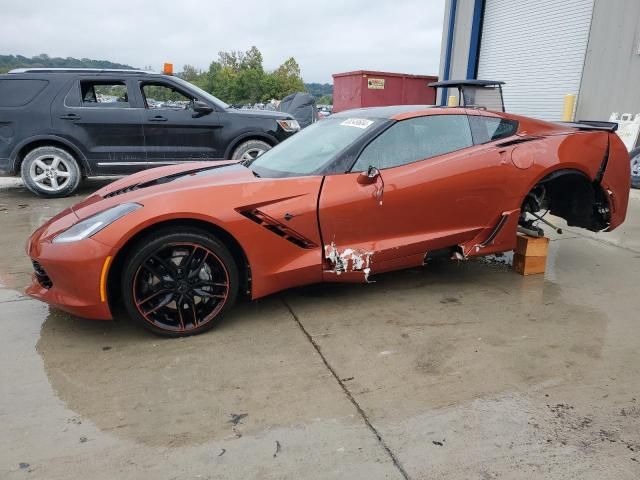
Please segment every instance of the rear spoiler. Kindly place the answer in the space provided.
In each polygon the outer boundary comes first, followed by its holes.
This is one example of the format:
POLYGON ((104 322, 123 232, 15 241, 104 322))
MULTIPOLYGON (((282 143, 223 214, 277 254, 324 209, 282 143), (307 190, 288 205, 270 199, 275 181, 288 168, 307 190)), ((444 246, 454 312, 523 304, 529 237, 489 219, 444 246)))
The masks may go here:
POLYGON ((575 122, 560 122, 561 125, 566 126, 572 127, 581 130, 601 130, 611 132, 617 131, 618 127, 618 123, 614 122, 598 121, 588 121, 583 120, 575 122))

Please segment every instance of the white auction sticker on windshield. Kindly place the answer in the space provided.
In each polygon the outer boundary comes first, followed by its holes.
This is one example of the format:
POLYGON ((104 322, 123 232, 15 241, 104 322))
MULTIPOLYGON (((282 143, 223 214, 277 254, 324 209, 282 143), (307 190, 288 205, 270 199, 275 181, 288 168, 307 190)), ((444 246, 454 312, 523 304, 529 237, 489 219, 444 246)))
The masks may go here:
POLYGON ((369 127, 372 123, 375 123, 371 120, 358 118, 349 118, 339 124, 345 126, 357 127, 355 128, 365 129, 369 127))

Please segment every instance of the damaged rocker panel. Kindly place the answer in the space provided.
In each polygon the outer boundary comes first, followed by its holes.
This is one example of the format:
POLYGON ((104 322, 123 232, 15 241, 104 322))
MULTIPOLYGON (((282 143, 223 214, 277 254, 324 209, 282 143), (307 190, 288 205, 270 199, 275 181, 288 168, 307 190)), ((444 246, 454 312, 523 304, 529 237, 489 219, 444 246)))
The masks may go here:
POLYGON ((371 272, 371 260, 374 252, 357 249, 347 248, 340 252, 333 241, 329 245, 325 245, 325 258, 329 263, 331 268, 324 273, 334 273, 338 275, 351 272, 362 272, 365 282, 369 282, 369 276, 371 272))

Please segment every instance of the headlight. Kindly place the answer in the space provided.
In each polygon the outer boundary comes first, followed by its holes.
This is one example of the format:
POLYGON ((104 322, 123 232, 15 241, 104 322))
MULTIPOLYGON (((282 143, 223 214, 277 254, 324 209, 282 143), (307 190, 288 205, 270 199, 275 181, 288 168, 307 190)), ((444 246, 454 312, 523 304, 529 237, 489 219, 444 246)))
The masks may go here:
POLYGON ((73 242, 85 239, 95 234, 121 217, 142 207, 142 205, 135 203, 124 203, 98 213, 79 222, 58 235, 51 241, 54 243, 64 243, 73 242))
POLYGON ((300 126, 297 120, 287 119, 289 120, 277 120, 277 122, 280 126, 281 128, 287 132, 295 132, 299 130, 300 130, 300 126))

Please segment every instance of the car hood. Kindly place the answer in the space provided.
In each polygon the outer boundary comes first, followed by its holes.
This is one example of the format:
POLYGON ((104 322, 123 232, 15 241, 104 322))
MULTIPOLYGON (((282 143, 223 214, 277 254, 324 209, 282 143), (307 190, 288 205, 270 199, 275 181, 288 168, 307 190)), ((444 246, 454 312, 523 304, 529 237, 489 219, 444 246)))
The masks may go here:
POLYGON ((155 168, 125 177, 104 187, 71 208, 78 218, 82 219, 118 204, 130 202, 137 202, 144 203, 145 198, 166 194, 176 191, 204 186, 211 187, 218 185, 226 185, 253 182, 258 180, 250 170, 236 161, 219 161, 214 164, 207 162, 192 162, 184 164, 155 168))

